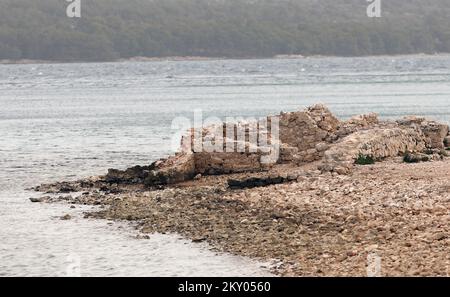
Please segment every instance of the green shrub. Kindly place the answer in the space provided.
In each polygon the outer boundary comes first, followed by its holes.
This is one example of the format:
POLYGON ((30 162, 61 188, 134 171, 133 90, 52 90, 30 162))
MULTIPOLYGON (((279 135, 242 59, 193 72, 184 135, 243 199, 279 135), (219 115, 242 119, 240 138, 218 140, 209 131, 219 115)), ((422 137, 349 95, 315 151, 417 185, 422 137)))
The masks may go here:
POLYGON ((372 156, 368 156, 366 155, 360 154, 355 163, 359 165, 370 165, 375 163, 375 161, 373 157, 372 156))

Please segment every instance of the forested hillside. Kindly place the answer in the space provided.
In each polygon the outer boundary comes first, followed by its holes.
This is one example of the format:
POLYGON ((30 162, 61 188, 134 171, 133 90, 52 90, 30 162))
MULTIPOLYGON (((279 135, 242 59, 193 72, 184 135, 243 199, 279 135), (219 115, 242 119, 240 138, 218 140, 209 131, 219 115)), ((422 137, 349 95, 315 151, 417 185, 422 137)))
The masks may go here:
POLYGON ((323 55, 338 55, 342 56, 390 54, 450 52, 450 0, 382 0, 382 18, 368 18, 366 14, 367 0, 81 0, 82 17, 70 19, 66 15, 67 2, 63 0, 0 0, 0 59, 29 59, 73 61, 77 60, 100 61, 137 56, 159 57, 166 56, 260 57, 267 57, 282 54, 323 55))

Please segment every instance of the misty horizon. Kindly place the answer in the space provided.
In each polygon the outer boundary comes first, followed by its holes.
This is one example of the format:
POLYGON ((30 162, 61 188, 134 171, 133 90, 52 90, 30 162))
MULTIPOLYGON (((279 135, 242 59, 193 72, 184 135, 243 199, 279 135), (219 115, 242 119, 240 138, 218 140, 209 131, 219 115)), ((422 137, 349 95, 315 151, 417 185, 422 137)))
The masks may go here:
POLYGON ((364 0, 345 0, 328 1, 294 0, 283 1, 265 0, 254 1, 246 0, 227 1, 193 0, 186 1, 172 0, 135 0, 131 1, 111 0, 80 0, 78 10, 65 0, 44 0, 31 2, 24 0, 0 0, 0 60, 19 60, 23 59, 61 61, 110 61, 135 57, 154 57, 187 56, 237 58, 265 58, 280 55, 303 55, 350 56, 391 55, 425 53, 430 54, 450 52, 450 9, 445 0, 411 1, 396 0, 380 1, 379 15, 369 15, 371 3, 364 0))

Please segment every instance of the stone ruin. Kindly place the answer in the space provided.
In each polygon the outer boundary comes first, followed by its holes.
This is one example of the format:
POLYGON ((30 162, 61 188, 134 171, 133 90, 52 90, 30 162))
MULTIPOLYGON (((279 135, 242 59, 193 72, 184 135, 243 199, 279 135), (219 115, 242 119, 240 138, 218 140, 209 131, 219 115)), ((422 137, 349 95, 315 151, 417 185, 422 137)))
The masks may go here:
MULTIPOLYGON (((394 122, 386 121, 373 121, 368 125, 363 128, 358 127, 354 132, 340 139, 335 143, 326 152, 322 164, 318 167, 323 171, 327 171, 336 172, 340 174, 345 174, 349 173, 357 161, 369 159, 374 162, 382 160, 389 157, 404 156, 408 154, 421 154, 428 153, 428 155, 436 154, 447 155, 445 148, 448 144, 449 125, 438 123, 434 121, 429 121, 424 118, 414 117, 408 117, 394 122)), ((348 125, 353 126, 355 119, 342 123, 342 128, 348 125)), ((364 117, 358 117, 364 122, 364 117)))
POLYGON ((360 115, 344 121, 337 119, 325 105, 315 105, 303 111, 293 112, 267 117, 264 124, 253 122, 225 123, 197 129, 191 129, 182 139, 179 152, 170 158, 160 160, 147 167, 138 166, 124 171, 110 169, 105 179, 112 183, 143 183, 148 186, 157 186, 177 183, 193 179, 200 175, 216 175, 236 173, 269 171, 279 164, 291 164, 294 168, 313 162, 317 162, 317 168, 322 171, 348 174, 359 160, 379 161, 389 157, 403 156, 407 154, 437 154, 446 155, 450 145, 449 126, 444 124, 418 117, 408 117, 395 121, 380 121, 376 114, 360 115), (213 150, 197 150, 195 146, 207 142, 213 150), (259 145, 263 138, 265 145, 259 145))

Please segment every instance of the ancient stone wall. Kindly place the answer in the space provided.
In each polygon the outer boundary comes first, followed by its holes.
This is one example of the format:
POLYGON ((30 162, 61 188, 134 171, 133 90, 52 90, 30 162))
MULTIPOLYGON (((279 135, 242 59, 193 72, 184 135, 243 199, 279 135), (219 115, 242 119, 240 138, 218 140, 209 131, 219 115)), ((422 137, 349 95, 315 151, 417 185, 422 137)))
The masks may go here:
POLYGON ((419 128, 423 132, 427 139, 427 147, 431 149, 443 149, 445 144, 444 145, 445 139, 449 132, 449 125, 443 124, 433 121, 426 120, 425 118, 412 116, 410 117, 406 117, 396 122, 402 127, 411 127, 411 126, 419 128))
POLYGON ((146 184, 162 184, 178 182, 187 180, 199 174, 206 175, 213 175, 267 170, 279 162, 308 162, 319 159, 323 156, 324 151, 328 148, 327 142, 331 141, 330 135, 336 131, 339 122, 324 105, 317 105, 304 111, 288 113, 284 113, 278 116, 268 117, 262 122, 252 122, 224 123, 220 125, 213 125, 199 129, 190 129, 186 135, 181 139, 180 154, 158 162, 156 168, 149 173, 146 179, 146 184), (278 128, 276 135, 272 134, 274 128, 278 128), (271 125, 276 122, 277 126, 271 125))
POLYGON ((207 175, 213 175, 235 173, 245 172, 260 171, 270 168, 270 166, 261 162, 261 155, 256 153, 228 153, 224 152, 218 153, 208 153, 202 152, 195 154, 195 169, 198 174, 207 175))
POLYGON ((110 182, 124 181, 128 183, 138 183, 143 180, 145 184, 152 186, 177 183, 191 179, 198 175, 213 175, 248 172, 267 171, 277 164, 291 164, 295 166, 310 162, 321 160, 319 168, 324 171, 331 171, 347 174, 360 159, 364 162, 381 160, 388 157, 393 157, 408 153, 423 152, 430 150, 444 150, 445 145, 450 147, 449 126, 417 117, 409 117, 396 121, 379 121, 376 114, 372 114, 357 116, 345 121, 339 121, 324 105, 316 105, 303 111, 286 113, 266 118, 261 122, 256 121, 232 123, 223 123, 197 129, 192 129, 182 138, 180 152, 169 158, 158 161, 147 167, 136 167, 123 171, 111 170, 106 177, 110 182))
POLYGON ((428 121, 422 118, 413 117, 409 117, 395 122, 384 122, 350 134, 335 144, 326 152, 322 163, 320 169, 326 171, 332 171, 344 174, 349 172, 357 161, 365 162, 369 161, 372 162, 381 160, 388 157, 402 156, 408 153, 419 153, 436 150, 443 150, 445 146, 445 139, 449 132, 449 126, 432 121, 428 121))
POLYGON ((320 169, 326 171, 333 171, 341 174, 345 174, 349 172, 359 158, 367 159, 378 161, 388 157, 394 157, 407 152, 419 152, 425 150, 426 146, 426 138, 420 130, 412 128, 397 128, 376 128, 358 131, 347 136, 333 146, 326 152, 320 169))
POLYGON ((205 175, 213 175, 266 170, 275 165, 278 160, 278 153, 274 151, 278 145, 278 141, 272 140, 271 117, 267 117, 264 122, 250 122, 228 123, 201 128, 203 130, 190 130, 188 134, 182 138, 182 142, 181 146, 183 151, 194 154, 195 173, 205 175), (270 155, 276 155, 275 159, 269 160, 270 155))
POLYGON ((372 128, 377 126, 381 123, 378 118, 378 115, 374 113, 368 114, 355 116, 345 121, 341 122, 338 129, 336 133, 336 138, 342 138, 355 132, 366 129, 372 128))
POLYGON ((335 134, 341 122, 323 105, 316 105, 304 111, 287 113, 283 113, 279 116, 280 120, 280 141, 282 144, 280 159, 280 163, 287 163, 294 162, 299 163, 310 162, 322 158, 325 150, 328 149, 329 145, 335 138, 335 134))

